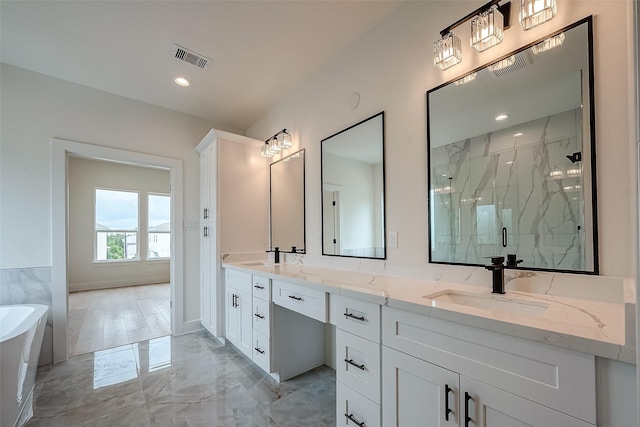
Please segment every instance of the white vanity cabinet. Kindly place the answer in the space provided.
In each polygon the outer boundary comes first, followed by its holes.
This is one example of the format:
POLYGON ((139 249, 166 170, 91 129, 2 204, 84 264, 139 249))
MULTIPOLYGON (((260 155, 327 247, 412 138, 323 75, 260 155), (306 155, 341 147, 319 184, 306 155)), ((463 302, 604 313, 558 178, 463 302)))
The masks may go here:
POLYGON ((252 275, 252 291, 253 295, 252 299, 253 303, 252 310, 253 333, 252 356, 252 360, 262 369, 268 373, 273 372, 271 341, 272 324, 271 295, 271 280, 264 277, 252 275))
POLYGON ((226 270, 225 281, 226 307, 226 338, 240 350, 249 357, 252 357, 253 349, 252 343, 253 339, 252 306, 252 294, 251 290, 252 282, 252 278, 250 274, 245 273, 232 270, 226 270))
POLYGON ((339 426, 356 426, 360 425, 369 427, 380 426, 381 408, 381 355, 380 322, 380 305, 362 301, 338 295, 331 295, 330 301, 331 309, 336 327, 336 400, 336 419, 339 426))
POLYGON ((395 309, 383 307, 382 337, 382 382, 383 426, 403 426, 426 425, 433 426, 500 427, 537 426, 582 427, 595 425, 595 362, 593 356, 561 349, 395 309))

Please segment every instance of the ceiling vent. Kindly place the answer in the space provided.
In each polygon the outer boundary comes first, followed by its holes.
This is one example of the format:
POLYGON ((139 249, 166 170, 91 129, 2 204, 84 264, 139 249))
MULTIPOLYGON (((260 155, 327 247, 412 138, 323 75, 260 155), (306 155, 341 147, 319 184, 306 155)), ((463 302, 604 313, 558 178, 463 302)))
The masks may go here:
POLYGON ((208 69, 211 62, 213 62, 212 60, 201 55, 195 52, 174 43, 172 50, 172 55, 177 59, 186 62, 195 66, 202 69, 208 69))
POLYGON ((526 67, 532 64, 533 60, 532 56, 529 52, 529 50, 525 50, 514 55, 506 58, 488 67, 491 75, 494 77, 500 77, 526 67))

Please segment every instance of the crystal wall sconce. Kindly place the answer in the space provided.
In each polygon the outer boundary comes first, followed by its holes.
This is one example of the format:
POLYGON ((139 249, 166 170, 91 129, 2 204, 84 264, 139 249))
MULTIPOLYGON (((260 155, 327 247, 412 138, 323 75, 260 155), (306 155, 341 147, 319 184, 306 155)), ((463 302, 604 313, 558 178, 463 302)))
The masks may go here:
MULTIPOLYGON (((461 39, 452 30, 471 19, 470 45, 480 53, 502 42, 504 38, 504 31, 509 28, 511 5, 509 1, 501 5, 499 4, 501 0, 492 0, 454 23, 440 32, 441 37, 433 45, 434 65, 444 70, 456 65, 462 61, 461 39)), ((557 11, 556 0, 521 0, 519 17, 522 28, 527 30, 548 21, 554 17, 557 11)), ((561 40, 551 40, 544 46, 540 46, 540 51, 546 50, 562 43, 561 40)))
POLYGON ((265 139, 265 144, 261 148, 261 153, 262 157, 268 158, 272 157, 276 154, 280 154, 284 150, 290 148, 292 145, 292 140, 291 136, 285 128, 277 133, 266 140, 265 139))

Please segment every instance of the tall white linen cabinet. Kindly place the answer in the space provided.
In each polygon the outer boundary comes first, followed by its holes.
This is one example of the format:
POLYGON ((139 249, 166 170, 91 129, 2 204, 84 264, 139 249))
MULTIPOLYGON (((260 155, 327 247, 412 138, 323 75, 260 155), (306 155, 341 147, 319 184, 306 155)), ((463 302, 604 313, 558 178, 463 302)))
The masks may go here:
POLYGON ((225 294, 224 279, 221 272, 221 261, 224 253, 241 252, 257 252, 267 250, 269 241, 269 161, 260 156, 260 147, 264 142, 243 136, 212 128, 196 147, 200 160, 200 197, 199 220, 200 244, 200 319, 202 326, 224 343, 226 326, 225 311, 225 294))

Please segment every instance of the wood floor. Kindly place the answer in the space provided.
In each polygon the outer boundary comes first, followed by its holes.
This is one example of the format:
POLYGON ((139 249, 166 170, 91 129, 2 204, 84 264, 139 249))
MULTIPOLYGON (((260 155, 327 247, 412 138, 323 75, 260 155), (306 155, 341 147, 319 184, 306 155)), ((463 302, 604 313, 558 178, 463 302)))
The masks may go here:
POLYGON ((74 292, 69 294, 69 356, 77 355, 137 342, 167 335, 171 333, 170 312, 170 288, 169 283, 90 291, 74 292))

